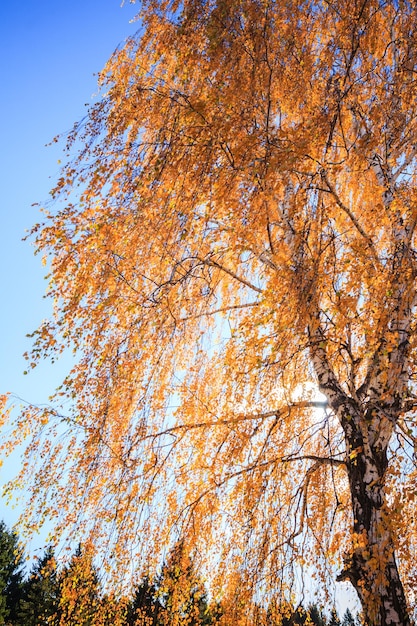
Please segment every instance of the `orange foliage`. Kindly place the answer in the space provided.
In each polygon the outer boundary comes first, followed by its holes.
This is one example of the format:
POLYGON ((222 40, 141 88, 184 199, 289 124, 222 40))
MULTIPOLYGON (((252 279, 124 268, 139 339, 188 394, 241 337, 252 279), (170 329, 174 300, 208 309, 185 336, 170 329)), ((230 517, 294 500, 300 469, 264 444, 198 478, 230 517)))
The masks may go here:
POLYGON ((26 456, 34 496, 29 505, 29 526, 46 515, 57 520, 57 532, 74 527, 102 546, 104 536, 113 540, 109 571, 132 559, 154 566, 178 533, 194 552, 212 554, 212 586, 220 592, 238 576, 248 595, 291 594, 299 566, 314 567, 323 581, 346 561, 341 576, 353 582, 372 624, 409 623, 393 552, 385 557, 377 548, 385 542, 399 550, 401 576, 407 590, 415 579, 415 524, 414 412, 416 258, 413 246, 417 221, 416 148, 417 114, 416 11, 404 0, 269 1, 265 0, 151 0, 143 3, 140 32, 114 54, 100 76, 103 98, 69 137, 68 147, 81 140, 79 154, 69 162, 51 195, 62 203, 35 230, 38 250, 48 255, 51 269, 48 295, 55 303, 54 316, 36 332, 32 362, 70 346, 79 353, 78 363, 55 396, 56 408, 25 410, 19 422, 33 438, 26 456), (317 386, 326 397, 327 411, 314 399, 317 386))

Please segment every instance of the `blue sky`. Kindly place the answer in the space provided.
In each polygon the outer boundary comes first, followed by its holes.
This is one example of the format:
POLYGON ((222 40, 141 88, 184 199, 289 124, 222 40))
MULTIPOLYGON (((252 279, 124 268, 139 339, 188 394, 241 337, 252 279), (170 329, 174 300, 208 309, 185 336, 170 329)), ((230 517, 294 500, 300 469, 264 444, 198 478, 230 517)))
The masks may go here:
MULTIPOLYGON (((137 30, 139 24, 131 22, 139 7, 126 2, 122 8, 119 0, 72 0, 68 2, 45 0, 23 0, 15 2, 2 2, 0 9, 1 54, 0 59, 2 95, 0 99, 0 134, 2 147, 0 160, 1 216, 0 245, 0 278, 2 301, 0 308, 0 394, 9 391, 23 399, 39 404, 44 403, 66 373, 68 366, 65 361, 54 366, 46 362, 25 377, 26 364, 22 355, 32 345, 26 334, 32 332, 50 312, 50 302, 43 298, 46 286, 44 278, 45 270, 39 257, 34 257, 32 244, 21 241, 27 229, 40 219, 39 208, 31 205, 45 200, 59 170, 58 159, 62 158, 61 146, 45 147, 55 135, 69 130, 73 123, 85 115, 87 103, 91 103, 96 92, 96 75, 118 44, 137 30)), ((1 469, 0 484, 18 470, 19 457, 15 456, 1 469)), ((0 515, 10 526, 16 519, 18 512, 3 508, 0 515)))

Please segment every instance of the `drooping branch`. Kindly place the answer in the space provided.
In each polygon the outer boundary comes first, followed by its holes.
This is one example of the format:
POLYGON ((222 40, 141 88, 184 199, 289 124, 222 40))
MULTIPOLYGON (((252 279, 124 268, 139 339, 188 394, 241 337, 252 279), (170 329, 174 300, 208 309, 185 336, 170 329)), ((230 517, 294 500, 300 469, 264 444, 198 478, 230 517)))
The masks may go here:
POLYGON ((319 464, 329 465, 336 466, 346 466, 346 462, 344 460, 333 457, 323 457, 315 455, 300 455, 296 456, 290 456, 286 458, 281 459, 283 463, 291 462, 296 461, 310 460, 314 461, 319 464))
POLYGON ((266 419, 273 417, 278 418, 289 411, 308 408, 325 409, 329 406, 327 401, 308 401, 306 400, 292 403, 282 408, 265 412, 245 414, 238 415, 229 419, 225 419, 213 420, 195 423, 185 424, 179 424, 155 433, 144 436, 142 440, 150 438, 156 439, 168 435, 174 435, 178 432, 198 429, 211 428, 234 425, 244 422, 266 419))
POLYGON ((356 229, 359 233, 366 241, 372 253, 374 259, 379 265, 379 258, 372 239, 370 235, 366 232, 354 214, 351 210, 341 199, 335 188, 331 183, 326 172, 325 168, 321 168, 321 175, 327 187, 328 192, 332 195, 337 204, 342 210, 349 217, 356 229))
POLYGON ((240 283, 259 293, 263 294, 263 290, 256 286, 252 283, 246 279, 240 276, 228 268, 214 260, 210 258, 206 258, 196 257, 199 261, 205 265, 209 266, 216 267, 227 274, 240 283))
POLYGON ((238 310, 245 308, 249 308, 259 306, 260 302, 251 302, 249 303, 244 303, 237 305, 233 305, 222 307, 215 309, 192 315, 187 316, 179 319, 178 322, 185 322, 191 320, 197 319, 203 317, 215 315, 221 313, 226 313, 231 311, 238 310))

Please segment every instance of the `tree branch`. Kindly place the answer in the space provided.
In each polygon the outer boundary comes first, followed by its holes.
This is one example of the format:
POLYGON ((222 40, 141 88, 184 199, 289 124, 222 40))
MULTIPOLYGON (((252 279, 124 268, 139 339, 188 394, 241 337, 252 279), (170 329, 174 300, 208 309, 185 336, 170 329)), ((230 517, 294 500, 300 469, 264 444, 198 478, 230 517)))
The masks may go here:
POLYGON ((233 305, 227 306, 197 314, 181 318, 177 321, 181 322, 185 322, 189 320, 212 315, 219 313, 227 312, 232 310, 236 310, 246 308, 257 306, 261 303, 258 302, 253 302, 249 303, 246 303, 238 305, 233 305))
POLYGON ((216 267, 224 272, 242 284, 250 288, 258 293, 263 293, 263 290, 254 285, 242 277, 238 276, 235 272, 225 267, 221 264, 211 259, 205 259, 200 257, 196 257, 200 262, 208 266, 216 267))
POLYGON ((326 170, 322 167, 321 175, 328 188, 328 192, 332 195, 335 200, 337 204, 348 216, 361 236, 367 241, 369 247, 372 252, 375 261, 379 264, 379 258, 371 237, 366 232, 362 227, 357 219, 349 207, 343 203, 337 192, 333 186, 330 182, 328 178, 326 170))
POLYGON ((161 437, 167 435, 173 435, 178 432, 182 431, 193 430, 201 428, 209 428, 217 426, 225 426, 232 425, 247 421, 266 419, 273 417, 277 418, 290 410, 310 408, 324 409, 328 407, 328 401, 298 401, 282 408, 260 413, 246 414, 241 414, 229 419, 214 420, 203 422, 187 424, 179 424, 166 429, 157 433, 147 435, 141 438, 142 440, 161 437))
POLYGON ((346 465, 346 461, 332 457, 322 457, 314 455, 302 455, 300 456, 293 456, 280 459, 283 463, 301 460, 311 460, 316 462, 314 463, 325 464, 335 465, 337 466, 346 465))

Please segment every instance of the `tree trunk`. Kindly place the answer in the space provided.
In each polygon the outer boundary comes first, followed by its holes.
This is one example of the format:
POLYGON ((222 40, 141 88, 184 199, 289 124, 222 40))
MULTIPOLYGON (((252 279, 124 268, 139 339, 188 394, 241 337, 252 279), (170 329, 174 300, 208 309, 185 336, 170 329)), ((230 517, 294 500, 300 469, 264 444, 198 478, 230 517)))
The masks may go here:
POLYGON ((337 580, 349 580, 356 590, 362 605, 366 626, 410 626, 411 622, 408 613, 405 597, 396 562, 392 528, 390 522, 384 490, 384 478, 388 463, 387 454, 387 445, 380 449, 381 441, 374 437, 378 445, 370 445, 368 434, 372 433, 372 423, 365 424, 362 416, 362 426, 360 430, 354 426, 355 419, 351 415, 352 428, 345 429, 347 448, 347 468, 352 501, 353 521, 353 531, 352 552, 345 560, 345 567, 337 580), (365 426, 367 431, 366 435, 362 434, 365 426))
POLYGON ((388 449, 394 426, 400 413, 401 401, 407 379, 405 366, 407 343, 403 337, 404 329, 398 349, 392 351, 387 357, 383 351, 375 356, 370 374, 364 384, 350 396, 342 388, 329 362, 323 340, 323 330, 313 321, 309 330, 311 342, 311 354, 321 393, 326 395, 329 404, 344 430, 346 447, 346 463, 351 495, 353 520, 351 553, 345 558, 345 566, 337 580, 350 580, 358 594, 367 626, 412 626, 395 557, 395 532, 391 526, 385 490, 386 471, 388 466, 388 449), (384 397, 383 406, 377 401, 384 397))

